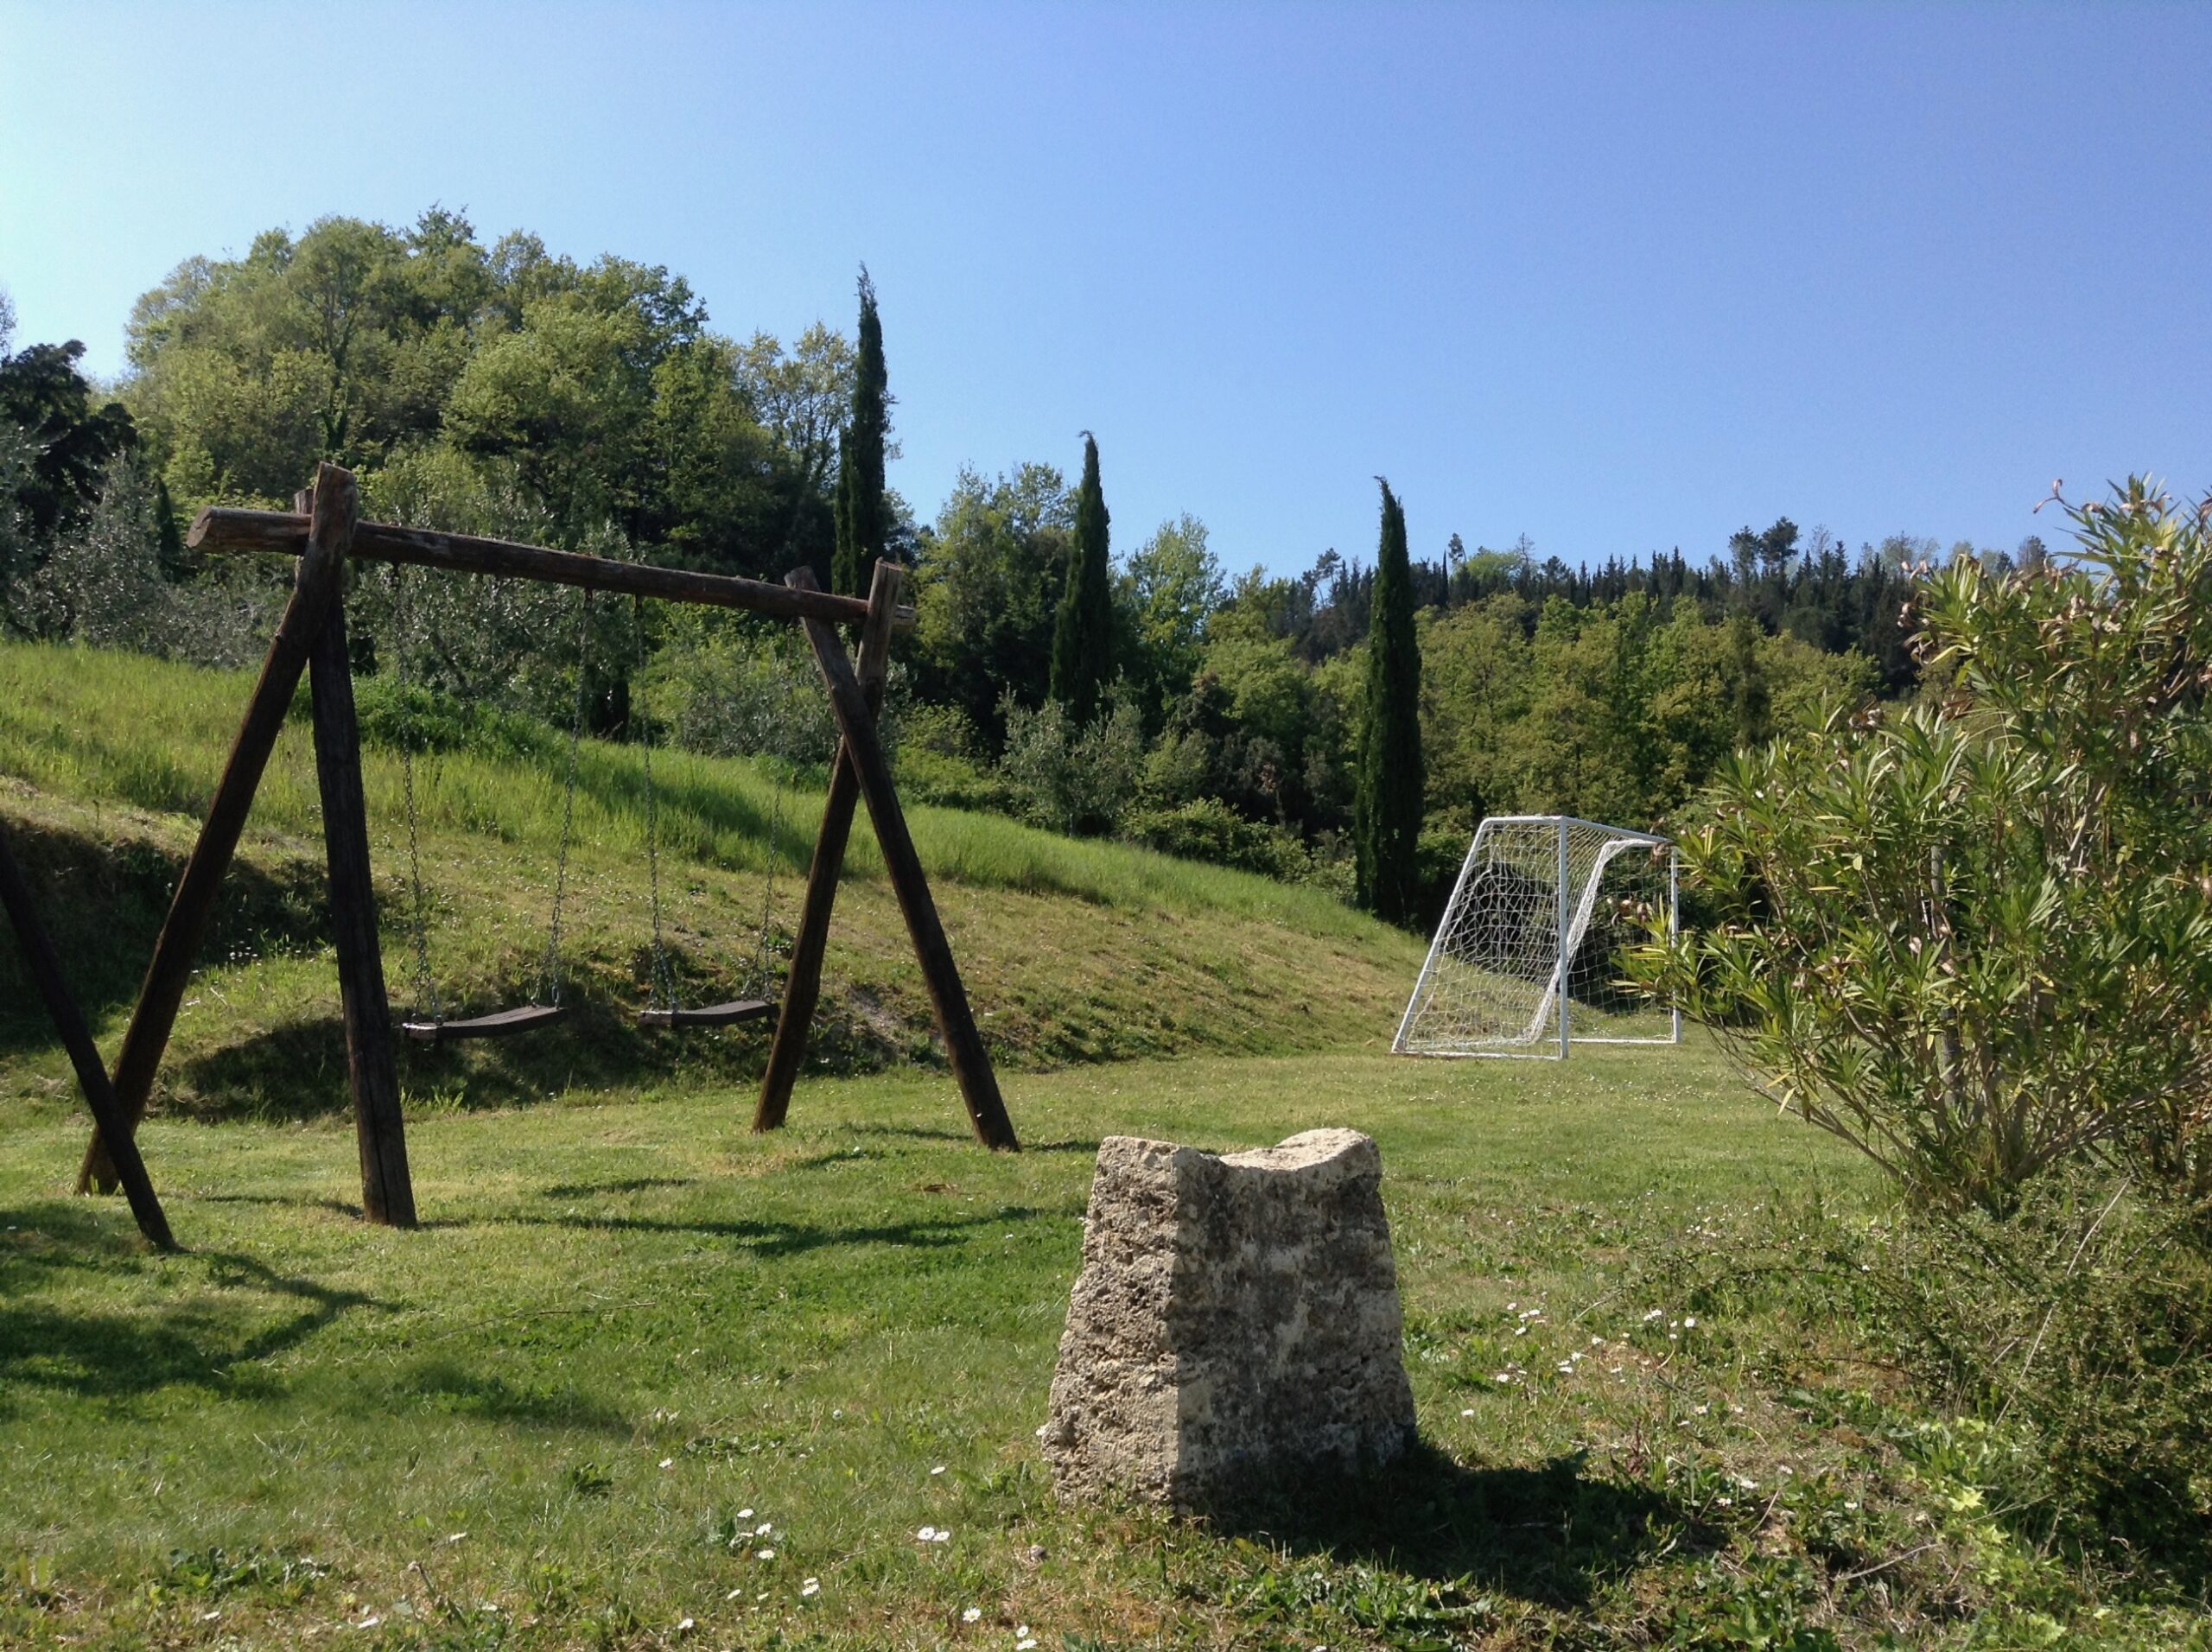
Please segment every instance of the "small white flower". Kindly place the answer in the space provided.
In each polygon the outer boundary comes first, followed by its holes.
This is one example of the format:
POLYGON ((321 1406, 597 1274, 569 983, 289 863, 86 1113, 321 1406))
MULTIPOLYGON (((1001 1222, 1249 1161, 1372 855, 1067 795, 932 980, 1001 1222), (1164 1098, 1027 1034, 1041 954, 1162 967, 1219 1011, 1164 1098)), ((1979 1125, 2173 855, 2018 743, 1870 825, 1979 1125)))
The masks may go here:
POLYGON ((689 1616, 679 1620, 676 1627, 677 1634, 688 1634, 696 1627, 695 1620, 689 1616))
POLYGON ((1663 1317, 1663 1310, 1656 1308, 1643 1315, 1643 1322, 1647 1324, 1660 1318, 1663 1317))
POLYGON ((964 1609, 961 1616, 963 1623, 972 1623, 979 1621, 982 1614, 980 1608, 972 1605, 964 1609))
POLYGON ((1025 1623, 1018 1626, 1014 1632, 1017 1637, 1028 1637, 1032 1632, 1029 1625, 1025 1623))
POLYGON ((764 1561, 774 1560, 777 1551, 772 1547, 763 1547, 754 1552, 756 1560, 764 1561))
POLYGON ((802 1598, 811 1598, 819 1592, 820 1587, 818 1579, 810 1579, 804 1582, 800 1592, 802 1598))
POLYGON ((743 1592, 742 1586, 729 1590, 725 1597, 725 1601, 734 1601, 743 1592))
POLYGON ((753 1517, 755 1511, 750 1507, 738 1510, 735 1518, 739 1520, 747 1520, 753 1517))
POLYGON ((1709 1409, 1708 1404, 1701 1403, 1693 1407, 1697 1415, 1704 1415, 1707 1414, 1709 1409))
POLYGON ((673 1465, 673 1458, 664 1458, 659 1461, 658 1467, 664 1471, 671 1469, 673 1465))
POLYGON ((931 1477, 940 1476, 946 1472, 946 1465, 940 1465, 931 1467, 929 1472, 931 1477))
POLYGON ((842 1419, 844 1414, 842 1407, 833 1408, 832 1416, 833 1420, 842 1419))
POLYGON ((222 1616, 219 1608, 201 1613, 200 1621, 204 1623, 216 1621, 222 1616))
POLYGON ((1698 1320, 1693 1316, 1684 1318, 1683 1323, 1684 1328, 1695 1328, 1698 1320))
POLYGON ((772 1529, 771 1522, 763 1522, 756 1527, 754 1534, 761 1536, 771 1535, 772 1529))
POLYGON ((1510 1383, 1512 1379, 1510 1372, 1501 1371, 1495 1374, 1494 1380, 1497 1383, 1503 1384, 1510 1383))
POLYGON ((1467 1407, 1462 1409, 1459 1414, 1464 1418, 1469 1418, 1475 1415, 1473 1407, 1467 1407))
POLYGON ((952 1534, 949 1528, 938 1528, 932 1541, 940 1544, 949 1542, 952 1534))
POLYGON ((927 1542, 934 1541, 937 1535, 937 1528, 931 1525, 925 1525, 917 1531, 916 1537, 918 1541, 927 1542))

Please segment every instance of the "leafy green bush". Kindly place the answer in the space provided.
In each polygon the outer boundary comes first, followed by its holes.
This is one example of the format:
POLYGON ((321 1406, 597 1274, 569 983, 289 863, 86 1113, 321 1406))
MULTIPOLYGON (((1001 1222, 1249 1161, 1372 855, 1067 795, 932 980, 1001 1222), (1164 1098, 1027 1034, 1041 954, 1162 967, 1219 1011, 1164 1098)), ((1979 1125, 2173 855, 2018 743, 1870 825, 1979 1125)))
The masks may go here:
POLYGON ((1682 837, 1685 876, 1716 924, 1668 935, 1637 955, 1637 973, 1714 1031, 1784 1106, 1859 1147, 1929 1208, 2007 1212, 2036 1175, 2084 1155, 2124 1160, 2150 1185, 2196 1202, 2212 1193, 2212 543, 2204 507, 2178 511, 2138 480, 2107 504, 2075 510, 2076 548, 2065 561, 1999 573, 1967 556, 1915 583, 1923 659, 1954 682, 1932 704, 1846 715, 1731 760, 1709 791, 1710 823, 1682 837))
POLYGON ((2203 1245, 2203 1212, 2133 1198, 2128 1183, 2061 1174, 2037 1182, 2004 1222, 1978 1211, 1897 1225, 1872 1274, 1882 1332, 1942 1403, 2031 1430, 2037 1449, 2011 1457, 2015 1484, 2005 1488, 2019 1526, 2092 1551, 2123 1549, 2203 1575, 2212 1554, 2212 1254, 2203 1245))
POLYGON ((545 762, 557 760, 563 750, 562 738, 544 723, 461 698, 424 683, 403 683, 389 675, 359 678, 356 687, 357 715, 364 740, 395 750, 410 750, 417 753, 466 751, 488 756, 545 762))
POLYGON ((1033 823, 1067 834, 1092 835, 1112 832, 1137 793, 1145 759, 1141 721, 1133 702, 1117 691, 1110 706, 1086 725, 1077 726, 1059 702, 1048 700, 1033 711, 1008 700, 1002 707, 1007 734, 1000 769, 1018 802, 1020 814, 1033 823))
POLYGON ((1122 818, 1122 834, 1130 841, 1178 856, 1258 873, 1285 881, 1302 881, 1311 870, 1312 861, 1294 834, 1243 818, 1217 799, 1203 798, 1170 807, 1137 810, 1122 818))

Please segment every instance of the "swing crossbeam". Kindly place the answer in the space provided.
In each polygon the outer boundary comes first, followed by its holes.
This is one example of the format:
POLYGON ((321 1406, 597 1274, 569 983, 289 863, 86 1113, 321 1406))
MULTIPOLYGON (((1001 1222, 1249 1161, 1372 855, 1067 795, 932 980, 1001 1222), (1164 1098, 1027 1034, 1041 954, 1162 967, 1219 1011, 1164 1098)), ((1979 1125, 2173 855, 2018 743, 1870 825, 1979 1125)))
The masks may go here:
MULTIPOLYGON (((741 609, 793 620, 810 620, 857 626, 866 622, 870 605, 863 599, 738 576, 636 563, 480 537, 436 532, 365 520, 356 525, 346 553, 350 558, 579 587, 690 604, 741 609)), ((187 548, 218 554, 263 554, 299 556, 306 549, 308 518, 299 514, 210 505, 198 513, 186 538, 187 548)), ((913 609, 905 607, 893 614, 894 627, 907 628, 913 623, 913 609)))
MULTIPOLYGON (((810 969, 783 994, 775 1046, 783 1064, 764 1092, 760 1128, 779 1124, 816 1002, 819 946, 855 801, 868 804, 970 1120, 979 1141, 1001 1150, 1018 1146, 907 831, 876 733, 871 695, 830 627, 855 625, 880 638, 912 623, 912 609, 897 607, 898 570, 882 562, 869 600, 819 591, 803 569, 781 585, 358 520, 354 476, 327 462, 292 513, 209 508, 196 518, 187 543, 203 551, 286 555, 300 559, 296 585, 217 786, 213 804, 179 880, 111 1081, 115 1101, 88 1148, 79 1191, 113 1191, 119 1178, 104 1134, 124 1151, 147 1103, 189 975, 264 766, 313 651, 324 657, 315 697, 316 747, 334 908, 346 907, 337 941, 366 1219, 410 1227, 416 1217, 389 1045, 393 1027, 385 998, 358 773, 359 732, 350 693, 337 691, 345 658, 342 565, 350 559, 404 563, 752 611, 801 623, 815 656, 842 737, 838 777, 853 782, 842 819, 826 818, 809 879, 810 969)), ((509 1036, 561 1018, 560 1007, 534 1004, 473 1018, 399 1024, 404 1037, 427 1042, 509 1036)), ((749 999, 696 1008, 645 1012, 645 1026, 727 1025, 779 1013, 777 1003, 749 999)), ((863 677, 881 668, 863 648, 863 677)))

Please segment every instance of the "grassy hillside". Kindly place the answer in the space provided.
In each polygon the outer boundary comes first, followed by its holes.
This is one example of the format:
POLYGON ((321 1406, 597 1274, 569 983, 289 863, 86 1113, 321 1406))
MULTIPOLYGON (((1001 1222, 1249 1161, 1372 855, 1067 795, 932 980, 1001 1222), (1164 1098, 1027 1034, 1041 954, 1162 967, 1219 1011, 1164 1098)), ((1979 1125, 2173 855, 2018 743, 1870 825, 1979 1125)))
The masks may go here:
MULTIPOLYGON (((998 1059, 1014 1070, 1109 1058, 1357 1047, 1386 1042, 1420 961, 1420 941, 1365 919, 1325 894, 1113 843, 1071 842, 999 817, 925 808, 912 811, 912 826, 982 1026, 998 1059)), ((129 655, 13 645, 0 648, 0 812, 30 867, 96 1026, 111 1041, 119 1028, 245 699, 249 679, 129 655)), ((164 1103, 210 1116, 307 1117, 342 1103, 343 1057, 321 890, 319 818, 304 691, 265 778, 213 941, 181 1019, 164 1081, 164 1103)), ((531 1040, 404 1054, 403 1083, 416 1104, 500 1103, 568 1089, 739 1078, 758 1068, 764 1029, 645 1038, 629 1019, 645 997, 650 934, 642 769, 633 748, 588 741, 582 753, 563 950, 575 1020, 531 1040)), ((433 974, 448 1005, 478 1010, 528 997, 545 944, 563 805, 560 744, 516 753, 448 753, 424 759, 416 772, 433 974)), ((664 753, 657 760, 665 925, 688 996, 726 997, 744 975, 768 897, 775 944, 786 945, 823 798, 750 764, 664 753)), ((828 964, 815 1071, 847 1071, 935 1056, 927 1001, 865 820, 856 833, 828 964)), ((416 999, 409 928, 402 767, 396 752, 371 745, 365 772, 392 995, 404 1008, 416 999)), ((66 1072, 29 1005, 10 952, 0 963, 2 1083, 64 1094, 66 1072)))

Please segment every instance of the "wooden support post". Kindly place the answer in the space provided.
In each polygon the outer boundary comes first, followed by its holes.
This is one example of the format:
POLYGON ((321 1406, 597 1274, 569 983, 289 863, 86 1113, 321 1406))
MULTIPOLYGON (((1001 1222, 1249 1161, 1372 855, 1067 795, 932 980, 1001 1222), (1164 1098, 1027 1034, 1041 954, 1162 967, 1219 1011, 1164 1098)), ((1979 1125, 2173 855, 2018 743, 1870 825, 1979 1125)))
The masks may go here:
MULTIPOLYGON (((142 1116, 219 890, 269 757, 343 571, 345 548, 359 509, 354 478, 340 467, 319 466, 312 522, 291 595, 241 722, 199 839, 180 879, 117 1062, 113 1081, 122 1120, 132 1130, 142 1116)), ((114 1190, 117 1171, 102 1133, 96 1132, 79 1171, 79 1191, 114 1190)))
MULTIPOLYGON (((842 739, 809 873, 802 912, 780 1000, 780 1011, 753 1124, 755 1134, 775 1129, 785 1124, 791 1092, 802 1064, 812 1019, 818 1004, 821 975, 836 896, 860 791, 859 774, 842 739)), ((903 571, 887 559, 878 559, 860 641, 857 675, 871 719, 880 708, 903 571)))
POLYGON ((416 1222, 395 1063, 392 1021, 380 950, 343 593, 330 606, 309 658, 315 740, 329 880, 334 947, 336 952, 361 1175, 363 1214, 372 1223, 411 1229, 416 1222))
POLYGON ((30 973, 72 1061, 97 1127, 105 1134, 115 1169, 141 1232, 157 1249, 167 1251, 178 1249, 149 1176, 132 1130, 118 1102, 104 1064, 73 995, 68 990, 52 939, 34 911, 29 886, 4 836, 0 832, 0 905, 4 905, 30 973))
MULTIPOLYGON (((841 730, 844 751, 854 769, 932 1001, 935 1017, 977 1139, 994 1149, 1014 1150, 1019 1147, 901 810, 866 696, 832 626, 810 618, 803 622, 841 730)), ((786 582, 804 589, 814 587, 812 573, 803 567, 786 575, 786 582)))

